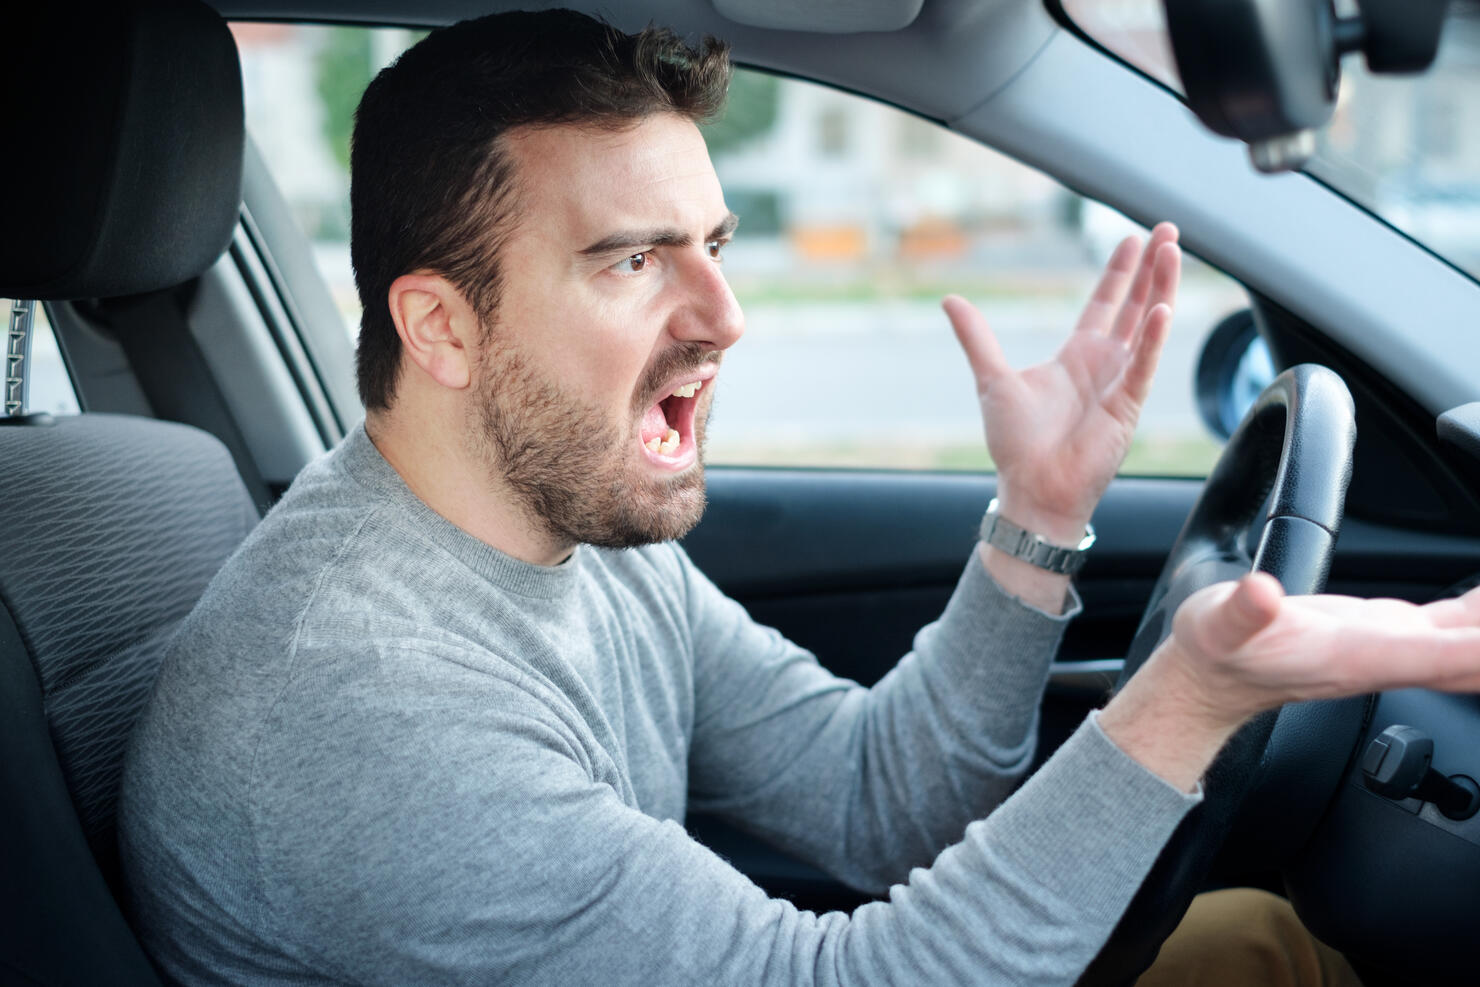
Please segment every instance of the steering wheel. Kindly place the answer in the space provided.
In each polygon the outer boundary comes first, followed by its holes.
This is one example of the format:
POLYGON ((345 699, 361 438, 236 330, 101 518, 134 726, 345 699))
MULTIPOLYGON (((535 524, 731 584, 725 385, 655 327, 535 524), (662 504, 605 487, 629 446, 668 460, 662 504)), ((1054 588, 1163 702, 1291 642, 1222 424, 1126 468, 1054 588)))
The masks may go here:
MULTIPOLYGON (((1255 568, 1276 576, 1290 595, 1321 592, 1328 576, 1351 472, 1355 428, 1353 400, 1339 376, 1325 367, 1305 363, 1284 371, 1265 389, 1232 435, 1173 546, 1152 593, 1118 683, 1123 686, 1171 632, 1173 614, 1187 597, 1213 583, 1238 578, 1255 568), (1264 504, 1269 503, 1252 557, 1247 542, 1264 504)), ((1198 891, 1244 800, 1257 785, 1280 711, 1269 711, 1248 722, 1221 752, 1204 778, 1204 798, 1179 825, 1105 946, 1080 980, 1080 985, 1128 985, 1145 970, 1198 891)))

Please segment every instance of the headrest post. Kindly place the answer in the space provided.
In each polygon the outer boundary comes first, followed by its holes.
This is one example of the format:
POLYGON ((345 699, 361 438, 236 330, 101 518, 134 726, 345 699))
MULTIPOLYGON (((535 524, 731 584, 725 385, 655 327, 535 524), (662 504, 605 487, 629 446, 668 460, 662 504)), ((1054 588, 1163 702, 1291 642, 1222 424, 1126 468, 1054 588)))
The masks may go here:
POLYGON ((9 417, 17 417, 25 415, 28 399, 29 379, 28 366, 30 356, 34 307, 36 302, 29 300, 18 299, 12 301, 7 338, 6 357, 6 371, 4 391, 4 414, 9 417))

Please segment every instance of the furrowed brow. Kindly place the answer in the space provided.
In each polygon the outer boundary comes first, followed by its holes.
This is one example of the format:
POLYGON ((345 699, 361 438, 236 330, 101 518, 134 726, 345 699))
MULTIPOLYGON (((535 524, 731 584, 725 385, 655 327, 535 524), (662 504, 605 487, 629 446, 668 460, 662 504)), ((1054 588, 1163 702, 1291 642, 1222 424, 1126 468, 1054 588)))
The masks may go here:
POLYGON ((692 237, 680 231, 671 229, 652 229, 648 230, 623 231, 612 234, 582 249, 580 253, 587 256, 608 254, 636 248, 654 246, 687 246, 693 243, 692 237))
MULTIPOLYGON (((663 228, 644 230, 620 231, 605 237, 578 251, 583 256, 597 256, 645 247, 673 246, 680 247, 692 245, 693 239, 690 235, 679 230, 663 228)), ((731 212, 708 235, 707 240, 721 239, 733 233, 738 224, 738 217, 731 212)))
POLYGON ((733 234, 737 227, 739 222, 739 217, 731 211, 710 233, 707 239, 712 240, 723 239, 733 234))

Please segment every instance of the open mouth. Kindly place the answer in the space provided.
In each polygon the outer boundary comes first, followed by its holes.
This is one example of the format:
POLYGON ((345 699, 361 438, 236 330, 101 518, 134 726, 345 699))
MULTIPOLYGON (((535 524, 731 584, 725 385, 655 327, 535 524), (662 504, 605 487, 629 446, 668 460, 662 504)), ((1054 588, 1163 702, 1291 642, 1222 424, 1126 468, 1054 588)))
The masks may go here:
POLYGON ((640 442, 650 454, 667 459, 679 458, 694 447, 693 431, 698 396, 707 380, 693 380, 677 386, 672 393, 649 408, 643 419, 640 432, 640 442))

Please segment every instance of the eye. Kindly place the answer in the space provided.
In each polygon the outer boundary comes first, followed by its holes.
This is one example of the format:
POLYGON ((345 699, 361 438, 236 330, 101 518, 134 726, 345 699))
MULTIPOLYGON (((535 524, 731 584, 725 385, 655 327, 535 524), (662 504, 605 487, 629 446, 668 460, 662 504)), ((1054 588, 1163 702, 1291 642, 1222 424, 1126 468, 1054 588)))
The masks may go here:
POLYGON ((648 256, 646 252, 640 252, 625 258, 614 265, 614 269, 623 273, 636 273, 644 269, 648 261, 648 256))
POLYGON ((728 241, 717 239, 706 242, 706 248, 710 258, 716 261, 723 261, 722 250, 728 241))

